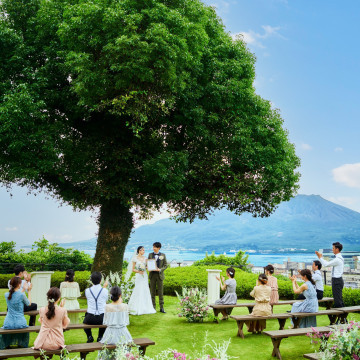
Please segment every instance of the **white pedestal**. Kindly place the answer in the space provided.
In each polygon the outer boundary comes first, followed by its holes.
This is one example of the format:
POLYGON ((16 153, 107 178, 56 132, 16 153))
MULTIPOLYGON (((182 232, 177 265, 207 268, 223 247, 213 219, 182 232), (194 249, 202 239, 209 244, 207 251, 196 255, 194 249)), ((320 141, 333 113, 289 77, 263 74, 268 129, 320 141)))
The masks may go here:
POLYGON ((207 287, 208 297, 208 304, 212 304, 217 300, 220 298, 220 283, 216 278, 216 276, 220 276, 220 274, 222 270, 211 269, 207 269, 208 275, 208 283, 207 287))
POLYGON ((51 271, 41 271, 37 272, 31 272, 31 281, 32 285, 31 298, 32 302, 36 303, 39 309, 40 307, 47 306, 48 303, 46 295, 51 286, 51 275, 55 272, 51 271))

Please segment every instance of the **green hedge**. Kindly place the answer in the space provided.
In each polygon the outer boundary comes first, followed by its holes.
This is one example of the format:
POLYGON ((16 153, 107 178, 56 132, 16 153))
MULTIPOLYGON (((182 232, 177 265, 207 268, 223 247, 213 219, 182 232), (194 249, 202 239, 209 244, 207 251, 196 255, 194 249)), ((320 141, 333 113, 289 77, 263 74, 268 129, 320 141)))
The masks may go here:
MULTIPOLYGON (((227 266, 193 266, 173 268, 168 268, 165 273, 164 290, 164 294, 172 296, 175 295, 175 291, 181 292, 182 286, 205 288, 207 287, 207 273, 206 269, 217 269, 222 270, 222 275, 225 275, 227 266)), ((237 282, 237 286, 236 290, 238 298, 243 299, 252 299, 249 294, 255 285, 258 275, 246 272, 236 269, 235 278, 237 282)), ((282 276, 279 276, 278 281, 280 299, 294 299, 297 297, 293 294, 291 281, 286 279, 282 276)), ((360 304, 360 289, 343 288, 343 297, 345 306, 354 306, 360 304)), ((77 271, 75 274, 75 280, 79 283, 81 291, 84 291, 88 285, 87 281, 90 276, 90 271, 77 271)), ((65 279, 65 272, 60 272, 56 271, 52 276, 51 285, 59 287, 61 282, 65 279)), ((0 288, 7 288, 7 282, 14 275, 0 274, 0 288)), ((325 286, 324 297, 332 297, 331 286, 325 286)))

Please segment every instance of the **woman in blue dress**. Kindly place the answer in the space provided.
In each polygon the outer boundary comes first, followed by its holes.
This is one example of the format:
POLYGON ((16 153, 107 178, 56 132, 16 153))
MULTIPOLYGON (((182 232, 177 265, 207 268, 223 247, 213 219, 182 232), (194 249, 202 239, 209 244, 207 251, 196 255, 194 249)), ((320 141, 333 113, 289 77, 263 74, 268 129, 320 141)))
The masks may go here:
MULTIPOLYGON (((31 305, 31 288, 28 289, 28 294, 29 300, 26 296, 24 292, 20 290, 21 285, 22 281, 20 277, 14 276, 10 281, 10 291, 5 294, 8 309, 2 329, 19 329, 28 327, 26 320, 24 316, 24 305, 31 305)), ((16 345, 19 347, 28 347, 29 341, 29 333, 23 333, 21 334, 4 334, 0 335, 0 349, 6 349, 12 345, 16 345)))
MULTIPOLYGON (((294 303, 291 310, 291 313, 303 312, 307 312, 311 313, 314 312, 318 312, 318 303, 317 294, 314 281, 312 277, 311 271, 308 269, 304 269, 299 272, 304 282, 300 287, 296 281, 296 276, 290 277, 291 281, 292 279, 293 290, 295 294, 302 294, 306 297, 304 301, 294 303)), ((301 319, 300 324, 300 328, 312 327, 316 327, 316 316, 309 316, 301 319)))

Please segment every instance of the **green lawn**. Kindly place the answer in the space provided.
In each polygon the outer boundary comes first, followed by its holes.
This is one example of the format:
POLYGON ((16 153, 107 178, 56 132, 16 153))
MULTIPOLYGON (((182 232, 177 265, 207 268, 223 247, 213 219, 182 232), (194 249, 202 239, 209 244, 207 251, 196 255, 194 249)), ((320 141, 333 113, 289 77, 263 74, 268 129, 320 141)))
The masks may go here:
MULTIPOLYGON (((131 316, 130 320, 131 324, 128 328, 133 337, 147 337, 155 341, 157 345, 148 347, 147 355, 151 355, 156 354, 165 349, 169 348, 173 348, 183 352, 191 353, 194 345, 199 346, 204 343, 204 336, 207 331, 209 341, 213 340, 217 342, 225 340, 231 339, 231 344, 229 350, 229 355, 248 360, 253 359, 271 359, 272 345, 270 338, 264 335, 256 335, 248 334, 245 330, 245 340, 237 337, 237 326, 235 320, 222 321, 218 324, 209 321, 199 324, 189 324, 184 319, 177 317, 177 307, 178 301, 176 297, 165 296, 165 306, 166 314, 158 313, 151 315, 135 316, 131 316)), ((291 359, 301 359, 304 353, 313 352, 317 349, 316 346, 310 344, 310 340, 306 336, 284 339, 280 348, 284 360, 291 359)), ((65 344, 82 343, 86 342, 86 337, 84 332, 80 330, 73 330, 65 332, 65 344)), ((0 311, 6 310, 4 295, 6 289, 0 289, 0 311)), ((278 330, 278 323, 275 319, 267 322, 267 330, 278 330)), ((327 316, 318 317, 318 326, 330 325, 327 316)), ((291 308, 291 306, 275 306, 275 312, 282 313, 291 308)), ((247 314, 248 312, 246 308, 235 308, 233 314, 247 314)), ((32 345, 37 335, 38 334, 30 333, 30 345, 32 345)), ((80 307, 86 308, 86 300, 80 298, 80 307)), ((360 315, 350 315, 350 318, 360 321, 360 315)), ((90 360, 97 358, 95 353, 88 356, 87 359, 90 360)), ((1 326, 5 317, 0 317, 1 326)), ((286 324, 287 328, 290 324, 289 319, 286 324)), ((98 330, 92 330, 96 334, 95 339, 98 330)), ((77 356, 74 353, 72 357, 77 356)))

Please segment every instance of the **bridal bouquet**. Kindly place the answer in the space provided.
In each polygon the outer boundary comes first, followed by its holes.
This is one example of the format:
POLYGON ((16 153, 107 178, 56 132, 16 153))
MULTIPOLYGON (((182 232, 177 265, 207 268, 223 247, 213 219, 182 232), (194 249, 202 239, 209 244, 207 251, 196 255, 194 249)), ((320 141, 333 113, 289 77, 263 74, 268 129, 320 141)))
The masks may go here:
POLYGON ((135 267, 136 270, 144 272, 145 270, 146 272, 146 265, 143 263, 137 263, 135 267))

